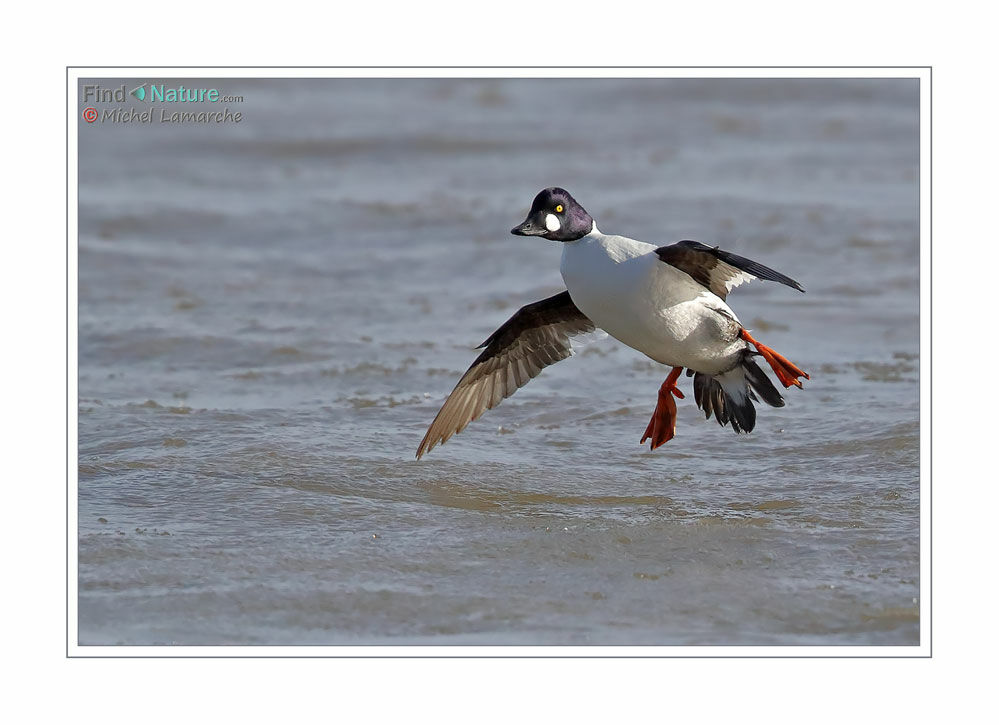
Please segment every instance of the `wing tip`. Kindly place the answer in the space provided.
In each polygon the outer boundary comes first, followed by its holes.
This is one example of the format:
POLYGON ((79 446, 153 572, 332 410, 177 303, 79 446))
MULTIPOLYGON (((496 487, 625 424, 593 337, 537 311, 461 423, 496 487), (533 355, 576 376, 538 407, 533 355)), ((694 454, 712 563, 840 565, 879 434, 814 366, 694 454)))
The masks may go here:
POLYGON ((442 437, 439 432, 434 437, 434 427, 437 422, 436 418, 431 424, 419 445, 415 456, 418 461, 425 455, 429 453, 435 446, 442 442, 442 437))
POLYGON ((805 289, 799 282, 788 276, 757 263, 754 263, 758 268, 751 271, 744 270, 757 279, 776 282, 805 293, 805 289))
POLYGON ((428 439, 426 436, 418 448, 415 456, 416 460, 420 460, 425 455, 429 453, 436 445, 437 441, 428 444, 428 439))

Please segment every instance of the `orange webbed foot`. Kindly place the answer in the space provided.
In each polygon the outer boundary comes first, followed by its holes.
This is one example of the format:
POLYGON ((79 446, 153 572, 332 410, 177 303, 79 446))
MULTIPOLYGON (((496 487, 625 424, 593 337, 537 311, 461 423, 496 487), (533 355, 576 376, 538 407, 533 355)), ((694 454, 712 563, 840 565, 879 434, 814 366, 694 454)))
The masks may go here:
POLYGON ((673 397, 684 399, 684 394, 675 386, 683 367, 674 367, 660 388, 656 408, 640 443, 644 443, 647 439, 651 439, 651 445, 650 450, 654 450, 673 438, 675 434, 677 408, 673 397))
POLYGON ((782 384, 787 388, 793 385, 802 388, 802 383, 798 378, 810 379, 809 375, 787 359, 772 349, 756 341, 747 330, 743 329, 740 334, 741 338, 753 345, 771 367, 782 384))

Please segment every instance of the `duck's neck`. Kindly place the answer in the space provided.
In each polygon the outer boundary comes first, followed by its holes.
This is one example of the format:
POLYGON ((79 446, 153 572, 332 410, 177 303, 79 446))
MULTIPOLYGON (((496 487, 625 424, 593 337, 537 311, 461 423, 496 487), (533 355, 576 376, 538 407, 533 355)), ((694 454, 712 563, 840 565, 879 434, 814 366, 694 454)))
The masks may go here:
POLYGON ((601 236, 602 234, 597 227, 595 222, 592 222, 590 231, 586 234, 576 239, 563 242, 564 246, 568 247, 580 244, 579 243, 588 241, 595 237, 601 236))

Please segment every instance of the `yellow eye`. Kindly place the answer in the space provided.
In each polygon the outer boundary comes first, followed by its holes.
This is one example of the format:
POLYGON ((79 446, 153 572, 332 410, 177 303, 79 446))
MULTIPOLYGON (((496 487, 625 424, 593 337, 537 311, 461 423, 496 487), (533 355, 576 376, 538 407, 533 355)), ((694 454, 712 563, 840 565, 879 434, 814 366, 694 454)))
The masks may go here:
POLYGON ((560 204, 555 207, 555 211, 558 213, 564 212, 563 211, 563 206, 560 204))

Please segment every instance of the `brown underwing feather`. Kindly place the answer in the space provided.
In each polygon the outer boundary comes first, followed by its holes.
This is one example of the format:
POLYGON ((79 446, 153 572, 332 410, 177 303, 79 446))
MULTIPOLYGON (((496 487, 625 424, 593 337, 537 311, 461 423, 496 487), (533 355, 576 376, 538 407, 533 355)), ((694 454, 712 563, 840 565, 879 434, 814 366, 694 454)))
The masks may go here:
POLYGON ((747 280, 746 276, 778 282, 804 292, 803 286, 789 277, 747 258, 690 240, 685 240, 675 244, 661 247, 655 250, 661 260, 687 273, 696 281, 724 300, 729 290, 747 280))
POLYGON ((567 290, 549 298, 524 306, 491 335, 480 347, 485 348, 459 381, 430 426, 417 451, 418 458, 463 429, 486 410, 494 407, 540 373, 544 367, 569 357, 572 353, 570 337, 595 331, 595 326, 573 303, 567 290))

